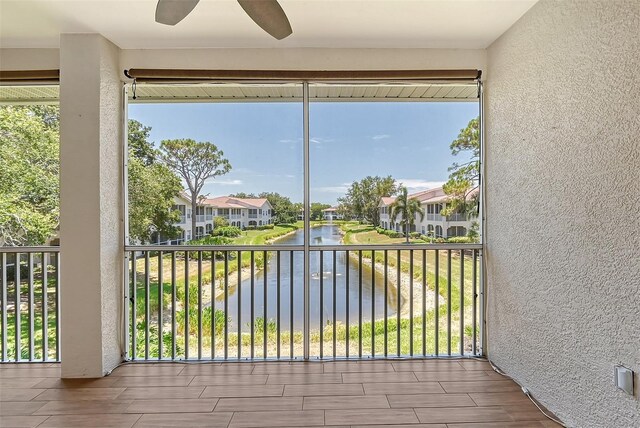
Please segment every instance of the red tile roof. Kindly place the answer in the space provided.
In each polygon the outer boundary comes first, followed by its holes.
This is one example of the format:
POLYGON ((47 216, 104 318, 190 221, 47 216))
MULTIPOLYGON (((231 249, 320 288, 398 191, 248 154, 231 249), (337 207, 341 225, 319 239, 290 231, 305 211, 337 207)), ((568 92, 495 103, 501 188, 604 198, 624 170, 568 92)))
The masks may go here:
POLYGON ((269 201, 265 198, 239 198, 224 196, 204 199, 202 202, 203 205, 208 205, 217 208, 262 208, 269 201))
MULTIPOLYGON (((431 203, 444 202, 452 198, 445 193, 442 187, 439 187, 407 195, 411 200, 411 198, 418 199, 422 203, 431 203)), ((396 199, 396 197, 383 197, 379 206, 388 206, 392 204, 396 199)), ((470 192, 467 196, 468 200, 479 192, 478 187, 470 192)))

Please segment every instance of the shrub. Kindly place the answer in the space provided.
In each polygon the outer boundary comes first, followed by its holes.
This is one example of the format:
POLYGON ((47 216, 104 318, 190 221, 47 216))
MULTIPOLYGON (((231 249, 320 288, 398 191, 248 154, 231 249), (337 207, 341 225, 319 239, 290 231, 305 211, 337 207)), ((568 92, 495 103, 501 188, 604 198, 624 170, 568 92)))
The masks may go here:
POLYGON ((411 232, 410 235, 410 237, 415 239, 419 239, 421 236, 420 232, 411 232))
POLYGON ((435 243, 446 243, 446 239, 441 237, 437 238, 436 237, 435 243))
POLYGON ((224 227, 229 226, 229 222, 223 217, 218 217, 218 216, 213 219, 213 225, 214 229, 216 229, 224 227))
POLYGON ((226 227, 221 227, 213 230, 212 235, 213 237, 217 237, 219 236, 232 238, 233 237, 237 237, 241 235, 242 233, 241 229, 237 227, 233 226, 224 226, 226 227))
POLYGON ((474 239, 470 237, 464 236, 462 237, 452 237, 447 239, 447 242, 452 243, 474 243, 474 239))
POLYGON ((256 230, 270 230, 274 228, 274 225, 272 224, 266 224, 268 225, 264 225, 256 227, 256 230))

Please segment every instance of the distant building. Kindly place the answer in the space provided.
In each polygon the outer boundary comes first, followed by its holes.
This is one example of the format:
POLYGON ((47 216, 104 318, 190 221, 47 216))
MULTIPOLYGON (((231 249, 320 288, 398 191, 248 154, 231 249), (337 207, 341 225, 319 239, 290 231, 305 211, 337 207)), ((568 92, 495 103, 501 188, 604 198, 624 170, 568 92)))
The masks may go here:
POLYGON ((213 222, 215 217, 221 217, 227 220, 230 225, 245 229, 249 227, 257 227, 272 224, 273 208, 266 198, 239 198, 224 196, 208 199, 204 199, 199 202, 195 213, 192 213, 190 198, 182 194, 174 198, 174 204, 173 209, 180 211, 181 217, 177 225, 182 231, 182 235, 177 239, 166 243, 178 244, 203 237, 211 233, 214 228, 213 222), (196 230, 192 232, 192 215, 196 215, 196 230))
POLYGON ((338 209, 335 207, 331 207, 322 210, 322 214, 323 220, 327 220, 329 221, 336 220, 340 220, 344 217, 342 215, 338 213, 338 209))
MULTIPOLYGON (((419 201, 425 213, 422 221, 417 217, 411 231, 438 238, 446 238, 460 236, 466 236, 471 227, 474 218, 470 218, 464 214, 454 214, 447 216, 441 215, 441 211, 446 207, 447 201, 451 200, 451 196, 446 194, 441 187, 415 193, 408 196, 419 201)), ((391 209, 390 206, 397 199, 394 197, 383 197, 378 207, 380 215, 380 226, 385 229, 403 232, 399 219, 394 219, 390 218, 391 209)), ((474 190, 468 197, 470 198, 476 195, 478 190, 474 190)))

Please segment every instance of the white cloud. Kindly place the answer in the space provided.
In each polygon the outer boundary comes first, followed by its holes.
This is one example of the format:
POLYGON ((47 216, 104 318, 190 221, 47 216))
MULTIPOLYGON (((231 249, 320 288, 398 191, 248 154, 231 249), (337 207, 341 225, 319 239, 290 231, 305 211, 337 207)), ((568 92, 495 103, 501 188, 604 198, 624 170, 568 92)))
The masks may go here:
POLYGON ((322 144, 332 142, 334 141, 334 139, 328 138, 318 137, 313 137, 315 138, 311 138, 309 141, 316 144, 322 144))
POLYGON ((207 179, 206 184, 214 185, 233 186, 242 185, 243 181, 239 179, 229 179, 225 180, 215 179, 211 179, 213 180, 208 180, 207 179))
POLYGON ((374 140, 380 140, 390 138, 391 136, 387 134, 377 134, 379 135, 375 135, 371 138, 374 140))
POLYGON ((442 186, 446 182, 442 181, 429 181, 421 179, 402 178, 397 180, 397 182, 402 184, 410 190, 425 190, 442 186))

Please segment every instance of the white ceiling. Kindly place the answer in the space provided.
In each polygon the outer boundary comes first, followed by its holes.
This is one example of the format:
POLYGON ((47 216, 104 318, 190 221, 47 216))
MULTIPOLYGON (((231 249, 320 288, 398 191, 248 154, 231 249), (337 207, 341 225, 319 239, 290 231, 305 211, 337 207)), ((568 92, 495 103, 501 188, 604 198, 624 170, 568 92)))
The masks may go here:
POLYGON ((101 33, 123 49, 188 48, 301 47, 352 48, 486 48, 524 14, 538 0, 278 0, 289 17, 294 33, 282 41, 274 40, 253 23, 235 0, 202 0, 190 15, 175 27, 168 27, 154 22, 156 0, 0 0, 0 47, 59 47, 59 33, 78 32, 92 32, 101 33))

